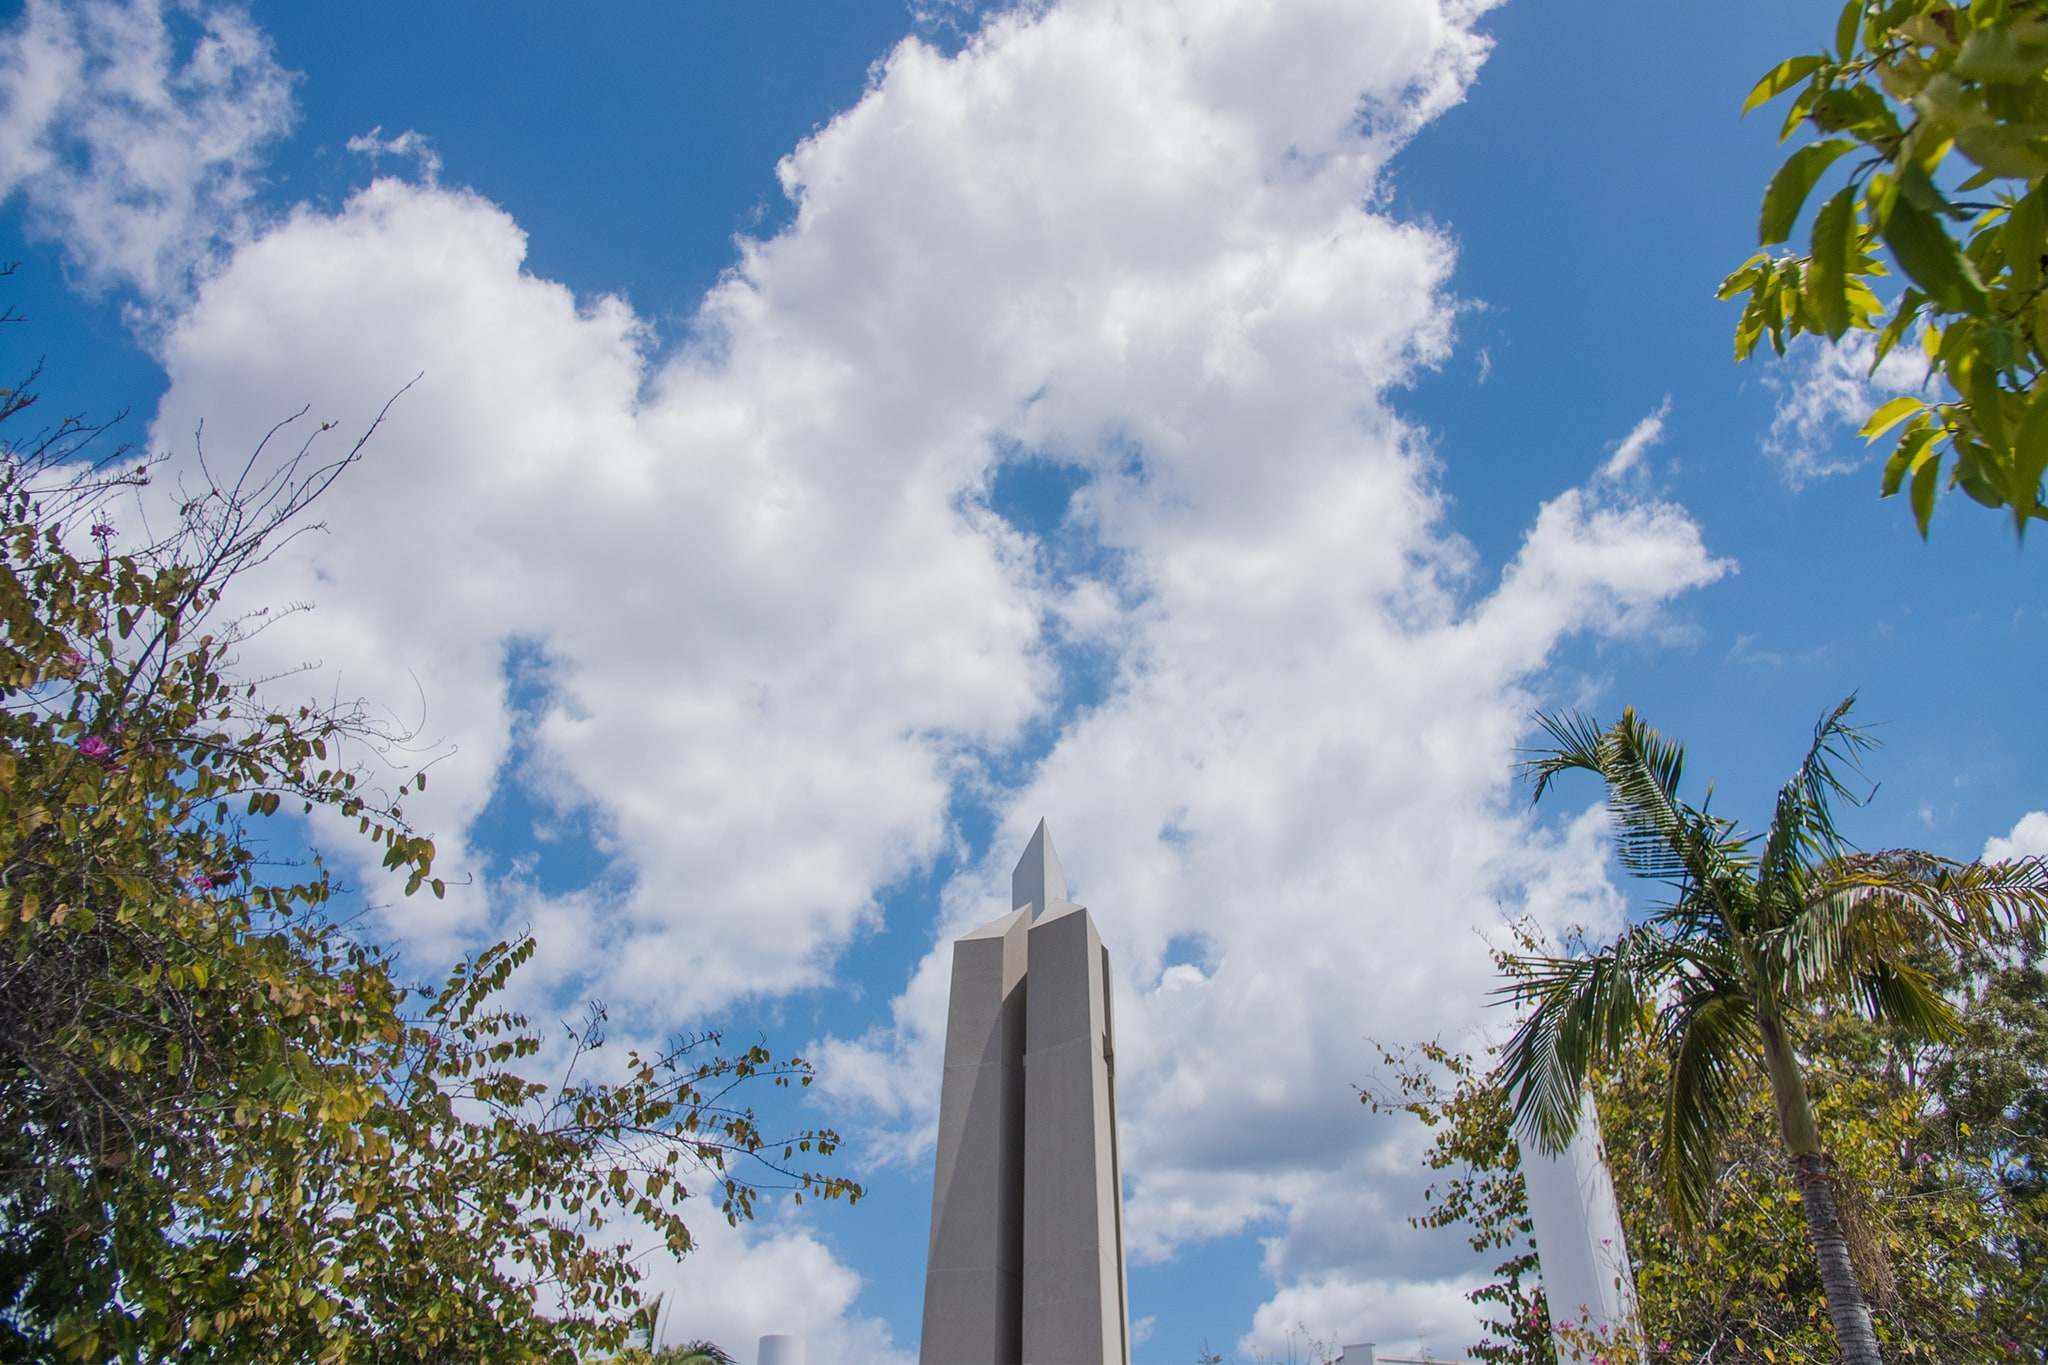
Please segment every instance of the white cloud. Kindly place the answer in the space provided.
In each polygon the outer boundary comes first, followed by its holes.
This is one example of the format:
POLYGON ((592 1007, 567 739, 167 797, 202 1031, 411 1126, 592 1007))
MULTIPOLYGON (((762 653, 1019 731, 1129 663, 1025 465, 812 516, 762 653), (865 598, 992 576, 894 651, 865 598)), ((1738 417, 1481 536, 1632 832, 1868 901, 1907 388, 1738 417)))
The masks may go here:
POLYGON ((0 37, 0 200, 24 193, 31 232, 59 244, 87 287, 127 286, 154 302, 180 295, 225 245, 246 236, 262 152, 293 124, 292 76, 277 66, 268 40, 238 7, 164 5, 156 0, 97 0, 68 7, 51 0, 31 0, 21 18, 0 37))
POLYGON ((808 1359, 821 1362, 859 1362, 863 1365, 909 1365, 915 1356, 895 1342, 886 1323, 857 1310, 862 1278, 813 1233, 800 1226, 772 1223, 740 1233, 713 1213, 692 1222, 695 1250, 680 1262, 659 1253, 644 1259, 643 1293, 663 1295, 664 1345, 704 1339, 715 1342, 740 1361, 753 1361, 760 1336, 784 1332, 802 1337, 808 1359))
MULTIPOLYGON (((1497 585, 1474 584, 1472 552, 1444 522, 1430 456, 1385 395, 1450 352, 1449 239, 1386 215, 1382 168, 1412 130, 1459 98, 1486 54, 1473 1, 1072 4, 1005 13, 954 57, 908 41, 878 69, 865 96, 782 162, 795 222, 751 243, 671 354, 619 298, 582 299, 526 272, 520 227, 477 193, 382 178, 330 213, 302 206, 246 241, 232 216, 208 219, 229 250, 161 341, 172 388, 156 419, 163 442, 205 420, 211 449, 235 453, 301 401, 353 431, 416 372, 424 374, 323 509, 332 533, 301 540, 248 588, 266 600, 318 602, 251 645, 251 669, 323 659, 348 693, 428 700, 427 734, 456 746, 415 814, 439 834, 451 872, 478 865, 465 839, 497 778, 588 822, 622 882, 546 899, 516 876, 389 911, 387 922, 428 952, 511 922, 543 931, 533 990, 601 995, 654 1030, 732 1001, 823 984, 888 887, 954 845, 947 807, 1053 707, 1066 643, 1111 653, 1111 682, 1099 706, 1057 721, 1050 751, 1016 790, 993 793, 1001 828, 988 860, 947 887, 934 947, 893 1003, 891 1028, 821 1046, 831 1089, 897 1155, 920 1153, 935 1101, 946 937, 988 910, 1031 821, 1046 812, 1117 957, 1130 1242, 1139 1255, 1259 1228, 1276 1288, 1250 1340, 1300 1321, 1373 1317, 1388 1340, 1466 1321, 1455 1241, 1391 1235, 1415 1203, 1416 1134, 1362 1114, 1349 1087, 1369 1065, 1367 1042, 1482 1029, 1488 929, 1505 912, 1611 927, 1618 911, 1593 817, 1539 826, 1506 780, 1554 651, 1570 636, 1655 637, 1672 597, 1724 574, 1688 516, 1624 473, 1655 434, 1641 425, 1595 476, 1544 505, 1497 585), (1083 472, 1066 529, 1102 552, 1082 575, 989 510, 994 469, 1018 448, 1083 472), (513 649, 535 656, 546 699, 528 724, 514 716, 504 670, 513 649)), ((799 1229, 770 1228, 738 1243, 745 1285, 694 1258, 706 1323, 724 1300, 818 1283, 822 1337, 862 1333, 847 1270, 799 1229)))
POLYGON ((1639 421, 1618 445, 1610 458, 1601 466, 1600 475, 1607 479, 1619 479, 1636 467, 1644 454, 1662 438, 1665 422, 1669 415, 1671 402, 1668 395, 1656 409, 1639 421))
POLYGON ((1768 381, 1781 394, 1763 447, 1788 485, 1796 490, 1817 478, 1849 473, 1864 467, 1883 442, 1872 448, 1855 433, 1877 405, 1898 394, 1925 392, 1929 367, 1916 339, 1910 339, 1893 349, 1872 373, 1877 338, 1866 332, 1852 332, 1837 342, 1825 344, 1808 338, 1793 344, 1788 357, 1789 379, 1768 381))
POLYGON ((417 131, 409 129, 388 138, 382 137, 382 126, 378 125, 367 132, 350 137, 345 144, 346 151, 365 157, 373 167, 386 157, 414 161, 421 179, 430 185, 437 183, 443 163, 429 138, 417 131))
POLYGON ((1985 861, 1999 861, 2029 857, 2048 858, 2048 811, 2031 811, 2022 816, 2006 836, 1994 836, 1987 841, 1982 856, 1985 861))
POLYGON ((1472 1279, 1404 1280, 1311 1280, 1288 1286, 1257 1311, 1251 1329, 1238 1341, 1238 1350, 1259 1359, 1304 1359, 1318 1345, 1334 1351, 1353 1341, 1373 1341, 1381 1354, 1430 1352, 1461 1360, 1472 1341, 1473 1312, 1463 1296, 1481 1282, 1472 1279))
MULTIPOLYGON (((834 950, 874 918, 874 894, 943 847, 946 792, 969 746, 999 744, 1040 707, 1048 680, 1029 563, 1017 537, 963 494, 949 418, 919 410, 910 385, 859 384, 848 356, 826 345, 738 328, 649 374, 643 325, 616 299, 578 303, 565 289, 521 273, 524 236, 500 210, 470 194, 379 180, 332 216, 303 209, 232 257, 165 338, 171 385, 156 430, 189 431, 203 414, 214 450, 245 448, 269 408, 306 402, 351 430, 415 372, 425 372, 323 509, 334 534, 301 541, 253 591, 319 605, 257 641, 263 664, 322 658, 368 696, 409 696, 416 673, 429 701, 429 732, 458 748, 416 811, 453 836, 476 816, 511 745, 503 666, 515 643, 535 648, 550 698, 533 728, 531 777, 543 796, 586 810, 636 886, 550 954, 577 953, 609 1000, 689 1014, 746 994, 772 994, 825 981, 834 950)), ((734 310, 758 305, 760 291, 735 279, 719 301, 734 310)))

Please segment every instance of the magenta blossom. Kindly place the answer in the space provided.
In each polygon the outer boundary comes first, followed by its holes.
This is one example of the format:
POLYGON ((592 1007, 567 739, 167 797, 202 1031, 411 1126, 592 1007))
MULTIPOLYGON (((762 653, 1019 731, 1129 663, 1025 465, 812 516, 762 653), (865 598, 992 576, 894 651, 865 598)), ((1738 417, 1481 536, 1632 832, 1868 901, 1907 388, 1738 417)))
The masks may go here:
POLYGON ((78 751, 85 757, 96 759, 106 759, 112 754, 111 747, 106 740, 97 735, 87 735, 77 743, 78 751))
POLYGON ((115 536, 116 530, 112 524, 101 521, 93 524, 90 530, 90 535, 94 538, 103 542, 109 540, 115 536))
POLYGON ((357 989, 353 983, 344 983, 341 989, 342 994, 345 998, 353 1000, 357 997, 357 989))
POLYGON ((213 890, 216 884, 213 878, 207 874, 202 873, 194 876, 190 879, 190 884, 197 890, 204 892, 213 890))
POLYGON ((68 668, 74 671, 83 670, 88 664, 87 658, 81 653, 75 650, 68 650, 61 657, 61 662, 68 668))

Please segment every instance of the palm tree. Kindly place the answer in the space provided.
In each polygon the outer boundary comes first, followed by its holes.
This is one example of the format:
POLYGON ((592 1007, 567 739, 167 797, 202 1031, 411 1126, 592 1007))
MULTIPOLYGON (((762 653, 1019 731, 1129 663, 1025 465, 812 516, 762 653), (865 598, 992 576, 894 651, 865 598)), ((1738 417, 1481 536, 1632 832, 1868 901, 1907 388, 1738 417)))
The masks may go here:
POLYGON ((641 1343, 605 1358, 605 1365, 734 1365, 734 1358, 714 1342, 701 1339, 666 1347, 658 1346, 664 1312, 664 1295, 655 1295, 634 1313, 632 1321, 641 1338, 641 1343))
POLYGON ((1540 799, 1554 780, 1576 769, 1604 781, 1619 860, 1628 873, 1670 886, 1670 901, 1597 954, 1572 958, 1520 957, 1500 995, 1530 1009, 1504 1052, 1496 1078, 1511 1094, 1516 1122, 1546 1150, 1560 1150, 1576 1128, 1581 1090, 1592 1067, 1617 1058, 1637 1030, 1653 1030, 1671 1057, 1661 1157, 1665 1201, 1681 1233, 1698 1226, 1714 1179, 1717 1147, 1741 1094, 1741 1073, 1760 1064, 1768 1079, 1840 1347, 1849 1365, 1876 1365, 1881 1359, 1869 1310, 1852 1264, 1831 1169, 1813 1113, 1796 1044, 1800 1021, 1817 1004, 1846 1001, 1871 1018, 1935 1037, 1955 1029, 1954 1009, 1914 961, 1929 939, 1961 945, 2000 923, 2048 920, 2048 870, 2039 859, 1960 864, 1917 851, 1853 852, 1837 831, 1831 804, 1838 798, 1860 803, 1839 774, 1861 774, 1860 758, 1875 742, 1845 721, 1853 695, 1821 720, 1803 762, 1779 793, 1770 826, 1760 838, 1678 798, 1684 749, 1641 722, 1631 708, 1606 731, 1585 717, 1537 716, 1555 743, 1522 765, 1540 799))

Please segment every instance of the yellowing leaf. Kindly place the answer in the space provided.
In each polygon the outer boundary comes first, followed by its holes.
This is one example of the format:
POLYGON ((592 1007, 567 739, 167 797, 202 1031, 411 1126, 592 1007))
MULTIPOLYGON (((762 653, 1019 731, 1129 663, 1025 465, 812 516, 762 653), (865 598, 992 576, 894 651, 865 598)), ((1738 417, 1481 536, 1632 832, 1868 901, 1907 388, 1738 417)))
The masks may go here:
POLYGON ((1809 76, 1826 64, 1826 59, 1818 54, 1791 58, 1779 63, 1759 79, 1745 100, 1741 112, 1745 115, 1809 76))
POLYGON ((1858 432, 1868 441, 1874 441, 1906 418, 1924 409, 1927 405, 1920 399, 1907 395, 1893 398, 1878 408, 1864 423, 1858 432))

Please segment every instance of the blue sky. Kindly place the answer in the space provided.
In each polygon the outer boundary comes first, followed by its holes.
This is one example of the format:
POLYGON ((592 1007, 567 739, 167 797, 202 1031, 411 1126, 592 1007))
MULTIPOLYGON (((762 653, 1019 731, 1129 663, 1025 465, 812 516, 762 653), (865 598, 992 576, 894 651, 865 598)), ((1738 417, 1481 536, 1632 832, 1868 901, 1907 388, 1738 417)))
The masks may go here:
POLYGON ((1286 1353, 1289 1333, 1454 1350, 1469 1341, 1471 1260, 1455 1235, 1416 1233, 1421 1135, 1355 1104, 1375 1039, 1484 1038, 1485 932, 1507 914, 1612 928, 1626 908, 1582 790, 1532 814, 1507 775, 1536 706, 1635 707, 1686 741, 1719 809, 1758 819, 1820 712, 1851 690, 1885 741, 1852 831, 1863 845, 2045 851, 2040 567, 1997 517, 1950 499, 1924 546, 1832 406, 1855 394, 1853 361, 1810 351, 1737 369, 1715 283, 1747 254, 1775 122, 1734 115, 1755 74, 1831 30, 1834 6, 1536 3, 1063 4, 989 13, 889 3, 610 8, 29 6, 0 44, 0 257, 19 260, 6 368, 45 357, 48 410, 115 411, 177 467, 203 417, 209 450, 235 450, 301 403, 352 432, 418 373, 313 538, 247 586, 250 601, 315 603, 251 644, 251 670, 315 659, 323 681, 416 712, 444 753, 423 815, 464 882, 439 909, 380 901, 375 923, 420 962, 529 924, 544 947, 522 990, 543 1011, 602 995, 627 1037, 713 1023, 809 1053, 825 1070, 813 1115, 851 1132, 870 1200, 727 1233, 660 1277, 693 1327, 748 1352, 759 1332, 803 1329, 820 1359, 915 1353, 946 937, 994 912, 1022 835, 1044 813, 1117 961, 1132 1297, 1145 1360, 1286 1353))

